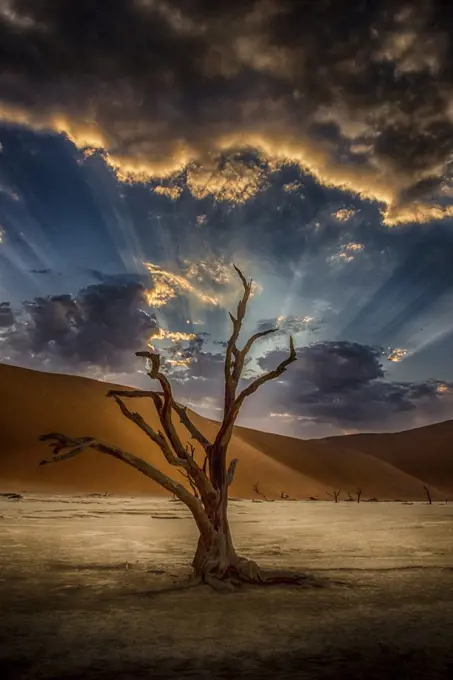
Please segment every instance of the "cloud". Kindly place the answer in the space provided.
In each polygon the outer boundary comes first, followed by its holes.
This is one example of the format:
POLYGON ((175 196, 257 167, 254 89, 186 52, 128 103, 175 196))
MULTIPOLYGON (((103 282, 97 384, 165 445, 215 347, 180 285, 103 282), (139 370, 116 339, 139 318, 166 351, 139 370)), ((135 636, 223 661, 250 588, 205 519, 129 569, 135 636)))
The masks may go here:
POLYGON ((79 148, 102 149, 105 159, 123 180, 167 179, 156 184, 156 190, 176 201, 182 193, 168 177, 184 173, 187 188, 199 198, 212 196, 221 201, 240 203, 266 188, 269 176, 287 161, 301 165, 324 183, 382 202, 386 224, 437 219, 453 216, 453 208, 443 190, 450 174, 453 124, 451 18, 445 2, 355 2, 299 2, 295 0, 252 0, 230 3, 207 0, 117 0, 114 10, 73 0, 62 5, 51 0, 8 0, 0 11, 0 40, 2 48, 0 119, 6 123, 65 133, 79 148), (242 149, 257 149, 256 158, 235 154, 242 149))
POLYGON ((134 370, 133 352, 146 345, 150 337, 158 331, 156 319, 146 312, 145 291, 141 284, 128 282, 122 283, 97 283, 83 289, 74 297, 68 294, 39 297, 30 302, 24 303, 21 314, 14 319, 7 303, 2 304, 0 318, 4 319, 3 327, 9 326, 0 338, 0 350, 2 359, 38 368, 48 365, 53 369, 77 371, 83 373, 93 367, 108 371, 134 370))
MULTIPOLYGON (((297 383, 302 391, 306 385, 311 389, 315 388, 323 392, 338 392, 365 384, 384 375, 381 362, 382 350, 368 346, 344 341, 325 341, 315 343, 297 350, 297 361, 292 368, 292 375, 297 376, 297 383)), ((269 371, 287 356, 284 351, 269 353, 259 359, 258 364, 262 370, 269 371)))
MULTIPOLYGON (((354 428, 358 431, 402 429, 424 424, 450 416, 453 405, 452 393, 453 383, 446 381, 394 381, 387 379, 381 360, 385 355, 382 349, 350 342, 319 342, 297 350, 298 360, 287 370, 282 381, 271 383, 256 401, 252 416, 263 423, 263 411, 267 411, 275 429, 292 433, 299 436, 320 436, 326 434, 326 428, 337 434, 354 428)), ((267 371, 279 363, 285 356, 284 352, 275 349, 259 359, 260 369, 267 371)))
POLYGON ((14 313, 9 302, 0 302, 0 327, 7 328, 12 326, 15 320, 14 313))
POLYGON ((276 329, 275 336, 270 336, 272 337, 286 335, 288 334, 295 335, 302 332, 314 333, 319 330, 320 326, 323 323, 322 316, 316 317, 309 315, 298 317, 291 315, 286 316, 282 315, 274 318, 259 320, 255 332, 261 332, 272 328, 276 329))

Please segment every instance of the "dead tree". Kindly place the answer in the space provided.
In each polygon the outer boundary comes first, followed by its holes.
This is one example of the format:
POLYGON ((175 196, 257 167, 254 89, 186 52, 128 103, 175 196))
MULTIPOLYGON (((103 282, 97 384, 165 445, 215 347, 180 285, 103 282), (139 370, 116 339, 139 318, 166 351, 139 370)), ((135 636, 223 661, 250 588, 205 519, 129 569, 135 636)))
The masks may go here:
POLYGON ((263 492, 261 490, 258 482, 257 482, 253 485, 253 489, 257 495, 262 497, 265 500, 267 500, 267 498, 263 492))
POLYGON ((290 500, 290 498, 288 494, 282 491, 281 494, 280 499, 283 500, 290 500))
POLYGON ((192 421, 186 408, 174 400, 170 383, 160 368, 160 355, 146 351, 139 351, 136 355, 146 358, 149 378, 159 382, 162 391, 112 390, 106 395, 114 399, 122 414, 137 425, 161 451, 168 463, 181 471, 191 482, 192 492, 150 463, 125 450, 92 436, 74 437, 54 432, 42 435, 41 440, 49 441, 53 451, 53 458, 42 463, 51 463, 66 460, 80 454, 88 448, 113 457, 131 466, 173 494, 190 509, 200 534, 193 562, 194 581, 209 584, 217 589, 231 589, 242 582, 266 584, 279 583, 301 583, 307 576, 284 572, 266 572, 253 561, 237 555, 233 544, 227 516, 228 489, 233 480, 237 462, 234 458, 227 467, 227 450, 239 412, 245 400, 266 383, 280 376, 297 357, 291 336, 289 356, 274 369, 256 378, 238 393, 238 387, 248 354, 256 341, 279 329, 255 332, 240 350, 237 344, 252 287, 252 281, 247 281, 241 271, 234 267, 243 285, 244 292, 238 304, 236 315, 229 313, 233 328, 227 345, 224 367, 224 401, 223 418, 214 441, 208 440, 192 421), (153 401, 162 429, 153 429, 140 414, 129 409, 124 400, 147 397, 153 401), (173 413, 177 416, 202 451, 205 463, 199 464, 193 451, 184 446, 174 426, 173 413), (198 493, 198 499, 193 492, 194 487, 198 493))
POLYGON ((361 487, 359 487, 356 489, 356 493, 357 503, 360 503, 361 498, 362 494, 362 490, 363 491, 361 487))
POLYGON ((333 498, 335 503, 338 503, 339 496, 341 492, 341 490, 333 489, 332 492, 329 492, 326 494, 333 498))
POLYGON ((424 483, 423 488, 425 491, 429 505, 430 504, 431 506, 432 502, 432 497, 430 487, 430 486, 425 484, 424 483))
POLYGON ((349 502, 353 502, 354 500, 354 499, 349 491, 346 493, 348 494, 348 498, 346 500, 349 502))

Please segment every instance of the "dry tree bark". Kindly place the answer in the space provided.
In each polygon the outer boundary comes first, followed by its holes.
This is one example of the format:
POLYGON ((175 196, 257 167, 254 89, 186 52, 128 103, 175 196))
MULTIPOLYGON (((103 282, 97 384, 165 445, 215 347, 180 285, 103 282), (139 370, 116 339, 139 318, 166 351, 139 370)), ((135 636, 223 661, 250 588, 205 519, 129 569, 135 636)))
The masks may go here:
POLYGON ((338 503, 338 501, 341 491, 340 489, 333 489, 332 492, 329 492, 326 494, 333 498, 335 503, 338 503))
POLYGON ((432 499, 431 490, 429 486, 429 485, 424 484, 423 487, 427 496, 428 503, 431 505, 432 503, 432 499))
POLYGON ((226 455, 234 426, 244 401, 267 382, 280 376, 297 357, 291 335, 289 356, 273 370, 258 377, 238 393, 238 388, 247 356, 256 341, 279 329, 260 331, 251 336, 242 349, 238 348, 237 343, 252 288, 252 280, 248 281, 235 265, 236 271, 241 280, 244 291, 237 307, 236 317, 230 313, 233 329, 227 345, 224 368, 224 405, 223 418, 214 441, 209 441, 190 419, 186 408, 175 401, 169 381, 160 369, 160 355, 146 351, 140 351, 135 354, 150 361, 149 377, 159 382, 162 391, 112 390, 106 395, 114 399, 122 414, 137 425, 161 450, 166 460, 189 481, 190 491, 183 485, 162 472, 158 468, 129 452, 90 436, 76 438, 55 432, 42 435, 41 440, 49 441, 54 456, 41 464, 63 461, 78 455, 88 448, 116 458, 133 467, 166 489, 189 508, 197 525, 200 535, 192 564, 195 581, 208 584, 218 590, 231 590, 242 582, 262 584, 285 583, 300 584, 307 581, 307 576, 290 572, 264 571, 253 561, 237 555, 232 540, 228 520, 228 489, 233 480, 238 460, 233 458, 227 468, 226 455), (162 429, 154 430, 139 413, 129 410, 124 399, 147 398, 152 399, 159 417, 162 429), (204 451, 204 461, 201 466, 195 458, 195 447, 191 444, 184 446, 173 424, 173 413, 179 418, 191 437, 204 451))

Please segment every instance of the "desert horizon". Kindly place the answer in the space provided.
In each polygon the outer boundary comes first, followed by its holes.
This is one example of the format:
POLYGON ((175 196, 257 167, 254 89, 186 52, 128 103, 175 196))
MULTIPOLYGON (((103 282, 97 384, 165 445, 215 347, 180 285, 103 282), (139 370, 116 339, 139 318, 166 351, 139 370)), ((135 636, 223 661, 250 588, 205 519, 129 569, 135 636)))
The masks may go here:
MULTIPOLYGON (((429 485, 433 500, 444 501, 453 495, 453 464, 448 448, 448 430, 453 431, 453 421, 399 433, 354 435, 312 440, 303 440, 236 426, 229 450, 229 458, 239 458, 236 476, 229 495, 247 498, 261 498, 253 488, 256 483, 264 496, 276 500, 284 493, 297 500, 312 498, 329 501, 333 489, 340 489, 342 501, 361 488, 363 501, 375 498, 379 500, 424 501, 427 497, 422 485, 429 485), (429 456, 423 447, 426 439, 430 442, 429 456)), ((104 395, 117 386, 83 377, 44 372, 0 364, 0 430, 2 434, 0 469, 1 491, 17 490, 80 491, 105 493, 162 495, 168 493, 155 483, 105 456, 89 451, 64 466, 39 467, 49 448, 37 438, 49 431, 65 431, 74 436, 94 435, 153 461, 174 477, 174 472, 155 445, 118 413, 115 404, 104 395)), ((191 417, 208 437, 214 437, 219 425, 189 410, 191 417)), ((155 427, 158 418, 154 405, 140 400, 139 410, 155 427)), ((177 431, 189 442, 190 434, 177 422, 177 431)), ((202 452, 196 447, 199 458, 202 452)))

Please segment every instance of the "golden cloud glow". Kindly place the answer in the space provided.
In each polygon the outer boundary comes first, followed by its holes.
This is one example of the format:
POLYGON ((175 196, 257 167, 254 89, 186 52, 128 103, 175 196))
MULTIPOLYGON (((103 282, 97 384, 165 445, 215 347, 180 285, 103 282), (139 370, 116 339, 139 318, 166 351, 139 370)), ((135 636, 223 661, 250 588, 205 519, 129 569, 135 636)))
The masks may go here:
POLYGON ((448 385, 442 384, 438 384, 436 390, 439 393, 450 393, 452 390, 448 385))
POLYGON ((77 147, 82 148, 89 147, 93 149, 106 149, 109 145, 109 141, 94 122, 90 124, 86 123, 80 123, 69 121, 66 117, 61 114, 53 113, 46 115, 34 115, 26 110, 0 101, 0 121, 28 127, 37 130, 51 130, 56 132, 65 134, 77 147))
POLYGON ((189 341, 196 338, 196 334, 192 333, 187 333, 174 331, 170 331, 160 328, 159 328, 158 332, 151 337, 149 341, 154 340, 170 339, 172 342, 189 341))
POLYGON ((425 203, 410 204, 412 205, 391 207, 384 211, 383 215, 385 224, 389 226, 394 226, 410 222, 425 223, 434 220, 441 220, 453 216, 453 206, 444 206, 432 205, 425 203))
POLYGON ((165 361, 168 364, 175 367, 181 367, 189 365, 192 361, 192 357, 186 357, 178 359, 174 358, 166 358, 165 361))
POLYGON ((360 252, 364 250, 364 245, 360 243, 354 242, 350 242, 341 246, 336 254, 329 257, 329 261, 333 262, 342 263, 347 263, 351 262, 355 259, 355 255, 360 252))
POLYGON ((175 297, 177 293, 175 289, 171 285, 164 281, 156 281, 153 288, 145 291, 146 300, 149 307, 158 308, 166 305, 168 301, 175 297))
POLYGON ((293 193, 297 192, 304 187, 303 186, 299 181, 294 181, 294 182, 283 185, 283 190, 288 193, 293 193))
POLYGON ((196 297, 202 302, 215 306, 219 306, 219 300, 212 296, 206 294, 198 289, 186 278, 180 275, 165 270, 158 266, 150 262, 145 262, 144 265, 148 271, 152 274, 154 281, 154 287, 150 290, 146 290, 146 295, 149 306, 160 307, 164 305, 179 293, 188 293, 196 297))
MULTIPOLYGON (((151 160, 112 152, 110 141, 94 122, 90 124, 73 122, 61 114, 49 114, 45 116, 34 116, 26 110, 0 102, 0 120, 39 130, 52 130, 66 135, 78 148, 102 149, 105 161, 114 171, 119 181, 128 183, 146 182, 153 178, 172 178, 194 161, 199 162, 189 169, 187 181, 190 189, 197 198, 212 195, 217 199, 240 203, 254 196, 267 180, 260 167, 246 165, 237 161, 228 163, 220 170, 212 160, 201 164, 197 150, 181 142, 176 145, 171 155, 161 160, 151 160)), ((268 138, 264 133, 260 135, 248 132, 229 135, 213 141, 213 152, 224 152, 240 148, 250 148, 261 152, 268 161, 268 171, 272 172, 287 162, 297 163, 326 186, 343 188, 358 193, 365 198, 377 200, 391 206, 395 198, 395 183, 389 175, 377 176, 375 171, 363 168, 359 171, 333 163, 321 148, 279 135, 268 138)), ((394 215, 388 207, 385 217, 391 221, 394 215)))
POLYGON ((396 348, 391 351, 387 356, 387 360, 394 362, 401 362, 408 354, 408 349, 396 348))
POLYGON ((241 204, 255 196, 265 183, 266 176, 262 169, 256 166, 249 166, 239 161, 231 160, 219 168, 217 163, 196 165, 189 169, 187 176, 187 185, 195 198, 202 199, 210 195, 217 200, 241 204))
POLYGON ((119 155, 106 152, 105 157, 106 162, 114 171, 119 181, 130 184, 135 183, 145 183, 154 178, 168 178, 181 172, 193 159, 197 155, 195 151, 190 152, 187 148, 182 148, 174 151, 172 155, 168 158, 151 162, 142 158, 134 158, 130 156, 119 155))
MULTIPOLYGON (((217 200, 242 204, 267 185, 268 175, 288 163, 298 164, 304 172, 309 172, 324 186, 343 189, 358 194, 364 199, 375 200, 385 205, 382 214, 384 225, 394 226, 412 221, 422 223, 432 220, 441 220, 453 216, 453 207, 421 202, 401 205, 398 198, 409 180, 397 176, 390 168, 371 164, 359 167, 345 165, 333 160, 322 145, 273 130, 260 133, 247 131, 221 136, 210 140, 211 156, 207 161, 205 153, 178 139, 161 159, 158 145, 152 153, 119 153, 114 150, 114 143, 94 120, 76 122, 62 113, 37 114, 0 101, 0 121, 16 124, 37 130, 51 130, 66 135, 87 157, 102 149, 104 160, 114 171, 119 181, 128 183, 147 182, 151 179, 175 179, 183 169, 187 169, 187 185, 195 197, 202 198, 211 195, 217 200), (248 165, 237 159, 220 165, 214 154, 240 149, 254 149, 261 154, 265 165, 248 165)), ((170 184, 164 184, 154 190, 175 200, 181 190, 170 184)), ((350 218, 349 212, 341 210, 336 213, 337 220, 344 221, 350 218)), ((300 188, 294 183, 285 186, 285 191, 295 191, 300 188)))
POLYGON ((219 285, 228 285, 232 282, 234 272, 231 265, 228 265, 219 260, 200 260, 197 262, 190 262, 186 260, 185 263, 188 267, 186 274, 187 278, 191 280, 196 280, 200 283, 202 283, 207 279, 214 282, 219 285))
POLYGON ((181 196, 183 190, 177 186, 170 186, 158 185, 153 189, 154 193, 165 196, 171 199, 171 200, 175 200, 181 196))
POLYGON ((350 209, 340 209, 334 213, 335 218, 340 221, 348 221, 355 213, 355 211, 350 209))

